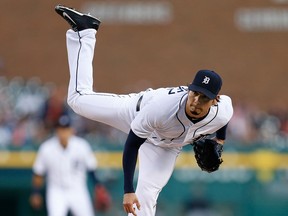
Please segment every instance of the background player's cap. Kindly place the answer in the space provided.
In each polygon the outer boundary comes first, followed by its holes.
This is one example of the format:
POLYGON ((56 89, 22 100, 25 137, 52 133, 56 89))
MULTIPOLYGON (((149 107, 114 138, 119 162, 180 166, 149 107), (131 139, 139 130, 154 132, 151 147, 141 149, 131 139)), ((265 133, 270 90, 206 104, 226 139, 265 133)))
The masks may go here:
POLYGON ((216 72, 209 70, 199 70, 195 76, 195 77, 193 81, 188 87, 189 90, 192 91, 196 91, 204 94, 211 99, 215 99, 219 92, 221 88, 222 84, 222 80, 220 76, 216 72))
POLYGON ((56 123, 56 127, 70 127, 71 125, 71 118, 67 115, 61 115, 58 119, 56 123))

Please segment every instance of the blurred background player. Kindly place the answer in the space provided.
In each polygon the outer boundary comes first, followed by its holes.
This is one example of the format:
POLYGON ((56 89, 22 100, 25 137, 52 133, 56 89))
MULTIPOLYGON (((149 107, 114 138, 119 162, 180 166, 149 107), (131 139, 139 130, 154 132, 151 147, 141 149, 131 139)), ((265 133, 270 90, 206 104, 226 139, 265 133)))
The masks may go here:
POLYGON ((97 210, 105 211, 109 208, 111 199, 104 186, 100 183, 95 174, 95 172, 97 165, 97 161, 89 144, 86 140, 75 135, 73 127, 71 125, 71 118, 67 115, 62 115, 58 120, 55 127, 55 135, 42 143, 37 154, 33 167, 33 175, 32 184, 33 190, 30 199, 32 207, 39 210, 43 205, 43 199, 41 191, 44 185, 45 179, 47 183, 46 198, 47 210, 49 216, 65 216, 70 212, 76 216, 91 216, 95 215, 91 197, 88 189, 87 180, 87 173, 92 180, 95 187, 94 191, 95 199, 95 206, 97 210))

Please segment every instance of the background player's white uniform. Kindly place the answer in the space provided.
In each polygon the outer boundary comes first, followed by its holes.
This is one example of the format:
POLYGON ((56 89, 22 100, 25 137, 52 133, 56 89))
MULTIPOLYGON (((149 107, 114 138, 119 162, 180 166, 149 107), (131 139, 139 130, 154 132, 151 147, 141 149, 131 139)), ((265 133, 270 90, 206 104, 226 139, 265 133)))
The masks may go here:
POLYGON ((47 190, 47 208, 49 216, 66 216, 69 209, 70 209, 74 216, 94 216, 94 211, 90 195, 87 187, 86 174, 87 170, 95 170, 97 163, 96 159, 87 141, 77 136, 73 136, 69 138, 69 142, 66 148, 63 148, 59 142, 58 138, 55 136, 46 141, 40 146, 33 168, 34 173, 41 176, 46 176, 47 190))
POLYGON ((230 97, 224 95, 220 97, 220 101, 217 106, 212 106, 207 116, 202 120, 194 124, 187 117, 185 113, 185 104, 188 92, 187 87, 183 86, 172 88, 162 88, 154 90, 150 89, 136 94, 121 95, 93 92, 93 71, 92 64, 96 39, 94 29, 88 29, 77 32, 70 30, 67 31, 67 44, 70 73, 70 80, 68 94, 68 103, 75 112, 90 119, 110 125, 127 133, 132 129, 135 134, 139 137, 148 139, 141 146, 139 150, 139 174, 136 192, 138 198, 141 204, 141 210, 136 212, 138 216, 151 216, 155 215, 157 199, 160 192, 168 181, 173 171, 176 159, 181 150, 181 147, 191 143, 194 140, 203 135, 211 134, 227 124, 232 116, 233 110, 230 97))

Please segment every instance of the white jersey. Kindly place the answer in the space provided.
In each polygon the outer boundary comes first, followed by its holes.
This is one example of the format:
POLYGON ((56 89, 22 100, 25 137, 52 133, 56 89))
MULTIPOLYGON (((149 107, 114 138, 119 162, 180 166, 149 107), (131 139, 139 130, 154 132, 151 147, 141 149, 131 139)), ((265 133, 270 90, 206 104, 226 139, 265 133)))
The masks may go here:
POLYGON ((135 117, 131 124, 131 128, 136 135, 143 138, 147 138, 147 141, 153 144, 163 147, 181 147, 191 143, 200 136, 212 134, 227 124, 232 117, 233 111, 232 103, 230 97, 223 95, 220 96, 220 100, 217 105, 211 107, 207 116, 202 120, 194 124, 188 118, 185 113, 185 106, 188 95, 186 86, 179 86, 181 87, 169 88, 161 88, 144 92, 140 108, 141 109, 135 117))
POLYGON ((86 174, 87 170, 95 170, 97 163, 96 159, 87 141, 79 137, 75 136, 70 137, 69 141, 68 146, 64 149, 59 142, 58 138, 55 136, 46 141, 40 146, 35 162, 33 166, 33 171, 37 174, 42 176, 46 174, 47 183, 48 188, 54 187, 67 188, 73 188, 86 187, 86 174))

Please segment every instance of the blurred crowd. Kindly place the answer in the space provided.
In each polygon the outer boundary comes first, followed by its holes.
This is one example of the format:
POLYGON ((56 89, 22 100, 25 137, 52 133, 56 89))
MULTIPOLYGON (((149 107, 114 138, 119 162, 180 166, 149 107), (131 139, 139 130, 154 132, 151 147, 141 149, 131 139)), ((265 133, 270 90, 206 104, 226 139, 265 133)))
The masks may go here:
POLYGON ((273 110, 264 110, 254 104, 250 104, 240 101, 233 100, 234 113, 232 118, 229 124, 228 131, 228 138, 230 142, 236 145, 241 146, 267 147, 277 150, 288 150, 288 104, 284 107, 274 107, 273 110))
POLYGON ((73 126, 77 134, 87 139, 93 146, 93 148, 121 148, 124 141, 124 133, 110 127, 81 117, 73 112, 68 106, 66 102, 66 97, 67 91, 66 87, 59 87, 52 83, 42 83, 40 79, 36 77, 33 77, 27 80, 20 77, 15 77, 10 80, 0 76, 0 138, 0 149, 25 150, 37 149, 41 143, 50 136, 51 136, 54 131, 54 127, 59 116, 63 114, 67 114, 71 116, 73 126), (104 142, 109 145, 107 146, 99 144, 104 142))
MULTIPOLYGON (((0 77, 0 149, 33 149, 37 148, 41 142, 53 133, 53 129, 56 119, 64 112, 70 115, 73 120, 73 124, 78 135, 82 136, 89 141, 94 149, 116 149, 122 148, 125 139, 125 135, 121 132, 108 126, 81 117, 70 110, 66 103, 66 97, 67 89, 64 87, 59 87, 52 83, 42 83, 40 79, 36 77, 25 80, 20 77, 15 77, 9 81, 6 77, 0 77)), ((232 145, 249 147, 258 146, 276 148, 277 150, 288 149, 288 107, 278 108, 274 110, 264 111, 254 105, 247 104, 242 101, 234 101, 234 114, 228 128, 228 140, 232 145)))

